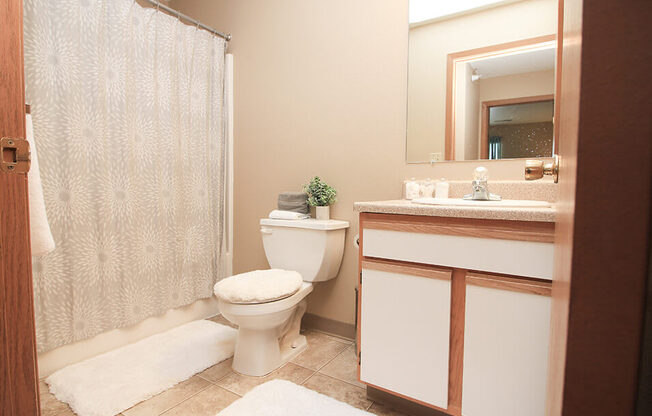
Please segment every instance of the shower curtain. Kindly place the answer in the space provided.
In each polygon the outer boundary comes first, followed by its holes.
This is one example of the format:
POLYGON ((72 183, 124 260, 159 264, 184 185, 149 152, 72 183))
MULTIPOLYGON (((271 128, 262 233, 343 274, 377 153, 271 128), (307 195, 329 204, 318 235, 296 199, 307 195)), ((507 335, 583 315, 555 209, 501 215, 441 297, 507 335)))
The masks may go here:
POLYGON ((47 212, 57 249, 33 262, 38 349, 43 352, 112 329, 134 324, 146 318, 212 295, 213 284, 223 276, 225 191, 224 40, 154 9, 143 8, 131 0, 25 0, 24 21, 25 64, 27 101, 31 106, 47 212))

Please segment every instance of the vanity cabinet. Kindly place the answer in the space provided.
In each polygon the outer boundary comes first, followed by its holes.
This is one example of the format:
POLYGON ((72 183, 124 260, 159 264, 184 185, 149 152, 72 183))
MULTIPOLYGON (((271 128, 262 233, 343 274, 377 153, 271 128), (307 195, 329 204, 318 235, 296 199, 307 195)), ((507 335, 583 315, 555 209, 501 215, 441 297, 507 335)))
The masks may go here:
POLYGON ((544 415, 549 336, 554 223, 372 213, 361 212, 360 217, 360 271, 358 316, 359 380, 373 388, 454 415, 478 416, 507 415, 544 415))

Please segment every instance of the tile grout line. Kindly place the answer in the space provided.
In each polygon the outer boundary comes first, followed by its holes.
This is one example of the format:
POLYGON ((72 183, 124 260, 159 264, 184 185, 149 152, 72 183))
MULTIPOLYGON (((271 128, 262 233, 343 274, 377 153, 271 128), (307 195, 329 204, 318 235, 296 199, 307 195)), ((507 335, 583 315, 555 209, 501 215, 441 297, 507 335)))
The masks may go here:
POLYGON ((209 388, 212 387, 213 384, 209 382, 209 383, 210 384, 191 395, 187 397, 183 400, 168 408, 159 413, 158 416, 160 416, 178 406, 200 393, 209 388))

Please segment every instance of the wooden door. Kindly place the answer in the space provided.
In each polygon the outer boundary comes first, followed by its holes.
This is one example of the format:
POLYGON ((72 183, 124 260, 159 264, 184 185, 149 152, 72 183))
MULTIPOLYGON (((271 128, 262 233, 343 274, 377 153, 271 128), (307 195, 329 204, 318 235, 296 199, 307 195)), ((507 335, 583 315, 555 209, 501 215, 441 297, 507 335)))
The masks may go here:
POLYGON ((635 411, 650 245, 650 229, 652 161, 651 84, 649 77, 652 70, 652 33, 649 23, 652 19, 652 2, 641 0, 600 1, 562 0, 563 41, 560 113, 560 196, 556 229, 555 269, 552 296, 551 347, 547 415, 632 415, 635 411))
MULTIPOLYGON (((23 173, 10 173, 0 170, 0 415, 40 415, 36 361, 33 301, 27 191, 27 175, 23 173)), ((25 138, 24 92, 22 42, 22 0, 3 0, 0 9, 0 137, 25 138)))

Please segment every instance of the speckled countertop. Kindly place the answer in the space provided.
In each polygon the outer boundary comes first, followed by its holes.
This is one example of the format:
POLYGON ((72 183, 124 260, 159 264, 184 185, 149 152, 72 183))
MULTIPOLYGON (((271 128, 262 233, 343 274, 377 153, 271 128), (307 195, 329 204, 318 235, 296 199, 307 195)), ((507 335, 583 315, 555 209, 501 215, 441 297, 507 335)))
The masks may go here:
POLYGON ((354 211, 361 212, 393 214, 430 216, 503 220, 522 221, 555 222, 555 208, 521 208, 487 207, 449 206, 415 204, 407 200, 389 200, 386 201, 354 202, 354 211))

